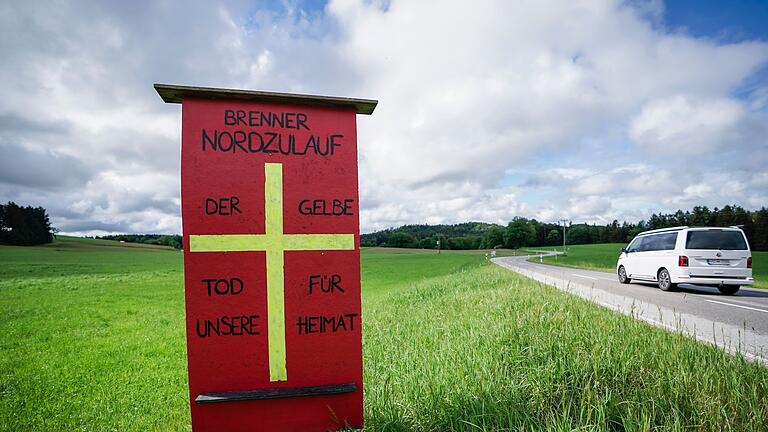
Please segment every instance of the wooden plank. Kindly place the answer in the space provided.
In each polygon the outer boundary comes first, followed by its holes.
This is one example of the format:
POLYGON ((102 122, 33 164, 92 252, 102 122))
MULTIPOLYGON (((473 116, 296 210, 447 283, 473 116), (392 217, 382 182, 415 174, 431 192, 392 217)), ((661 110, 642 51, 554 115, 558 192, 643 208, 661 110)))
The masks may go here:
POLYGON ((163 84, 154 84, 154 87, 165 103, 181 103, 185 97, 190 97, 208 99, 224 99, 254 101, 262 101, 279 103, 302 104, 337 107, 355 108, 358 114, 371 115, 379 102, 375 100, 330 96, 310 95, 262 91, 203 87, 163 84))
POLYGON ((264 389, 244 391, 213 392, 201 393, 196 397, 195 402, 199 404, 208 403, 216 403, 237 401, 269 399, 313 396, 337 394, 354 392, 358 389, 355 383, 348 383, 346 384, 340 384, 317 386, 264 389))

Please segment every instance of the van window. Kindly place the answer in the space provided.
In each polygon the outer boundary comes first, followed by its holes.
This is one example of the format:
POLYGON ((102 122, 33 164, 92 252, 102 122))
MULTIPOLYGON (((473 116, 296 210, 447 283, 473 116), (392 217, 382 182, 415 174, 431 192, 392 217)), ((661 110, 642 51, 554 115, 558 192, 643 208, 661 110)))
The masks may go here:
POLYGON ((639 247, 642 241, 642 237, 636 237, 629 245, 627 248, 628 253, 629 252, 637 252, 639 251, 639 247))
POLYGON ((652 241, 653 241, 650 237, 650 236, 639 237, 638 252, 650 251, 652 246, 652 241))
POLYGON ((639 248, 639 251, 651 251, 670 250, 674 250, 678 234, 676 231, 671 233, 657 234, 641 237, 642 242, 639 248))
POLYGON ((740 231, 724 230, 698 230, 688 232, 686 242, 686 249, 693 249, 747 250, 747 245, 743 235, 740 231))
POLYGON ((678 235, 677 231, 676 232, 668 233, 658 235, 658 250, 674 250, 678 235))

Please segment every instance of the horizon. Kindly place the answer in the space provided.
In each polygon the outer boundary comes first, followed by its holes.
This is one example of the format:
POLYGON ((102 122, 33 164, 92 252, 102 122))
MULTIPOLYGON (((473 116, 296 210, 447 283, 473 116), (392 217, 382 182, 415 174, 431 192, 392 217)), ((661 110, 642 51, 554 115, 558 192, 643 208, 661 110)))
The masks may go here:
MULTIPOLYGON (((450 223, 433 224, 421 223, 415 222, 381 228, 374 231, 364 232, 361 229, 361 235, 373 234, 378 232, 390 230, 395 230, 409 226, 427 226, 431 227, 440 226, 450 226, 468 224, 478 224, 495 225, 501 227, 506 227, 514 219, 521 216, 514 216, 509 222, 501 223, 473 220, 450 223)), ((84 238, 126 235, 158 235, 183 236, 181 232, 176 233, 170 232, 119 232, 99 234, 74 234, 57 232, 56 235, 80 237, 84 238)), ((587 225, 591 225, 604 226, 612 224, 614 221, 606 223, 595 223, 570 221, 568 226, 587 225)), ((625 224, 636 225, 642 222, 648 222, 647 218, 635 221, 621 220, 615 220, 620 226, 625 224)), ((544 224, 551 224, 562 226, 559 221, 540 221, 534 218, 524 218, 544 224)), ((721 210, 727 206, 734 207, 737 205, 731 204, 710 208, 707 206, 699 206, 712 211, 721 210)), ((677 209, 676 211, 668 213, 652 213, 660 215, 674 215, 678 210, 688 214, 692 209, 677 209)), ((766 206, 756 208, 748 208, 742 207, 745 211, 754 212, 766 209, 766 206)), ((698 227, 705 227, 708 225, 681 225, 679 226, 698 227)))

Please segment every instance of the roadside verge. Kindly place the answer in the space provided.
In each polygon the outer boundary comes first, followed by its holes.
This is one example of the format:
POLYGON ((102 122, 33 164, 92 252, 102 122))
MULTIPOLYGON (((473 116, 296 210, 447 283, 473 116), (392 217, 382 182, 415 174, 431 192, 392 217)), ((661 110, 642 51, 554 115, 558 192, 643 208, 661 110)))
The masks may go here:
POLYGON ((621 295, 578 281, 571 280, 565 272, 558 277, 536 270, 537 265, 527 262, 528 256, 520 257, 502 257, 490 259, 493 263, 532 279, 585 299, 604 307, 646 322, 657 327, 688 335, 702 342, 713 345, 734 355, 741 354, 746 358, 768 366, 768 336, 756 333, 745 327, 739 327, 715 321, 691 314, 677 312, 673 309, 621 295))

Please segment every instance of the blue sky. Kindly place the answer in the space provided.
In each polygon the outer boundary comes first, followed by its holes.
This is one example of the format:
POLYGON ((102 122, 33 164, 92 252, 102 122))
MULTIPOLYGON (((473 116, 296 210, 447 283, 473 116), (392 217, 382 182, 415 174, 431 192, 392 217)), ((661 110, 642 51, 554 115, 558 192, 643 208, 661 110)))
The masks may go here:
POLYGON ((636 221, 655 212, 706 205, 736 204, 755 209, 768 203, 768 2, 636 1, 492 1, 471 7, 464 1, 435 2, 336 0, 325 2, 196 2, 82 3, 14 2, 0 10, 0 81, 0 199, 47 207, 56 227, 67 233, 96 234, 111 232, 179 232, 179 109, 160 102, 150 84, 160 82, 376 98, 381 102, 373 116, 359 116, 361 226, 364 232, 409 223, 452 223, 472 220, 505 223, 515 216, 606 223, 614 219, 636 221))
MULTIPOLYGON (((663 23, 665 27, 671 31, 679 31, 701 38, 710 38, 725 42, 738 42, 759 40, 768 42, 768 0, 711 1, 677 0, 664 3, 663 23)), ((743 82, 745 83, 733 92, 736 97, 748 98, 754 89, 764 87, 768 79, 768 65, 765 65, 743 82)))
MULTIPOLYGON (((708 37, 730 42, 760 39, 768 41, 768 2, 761 0, 740 0, 736 1, 710 0, 676 0, 663 2, 660 20, 666 28, 672 31, 682 31, 696 37, 708 37)), ((324 0, 311 0, 296 2, 290 2, 278 0, 256 1, 251 3, 251 11, 256 12, 267 9, 283 15, 287 10, 299 8, 311 15, 322 15, 328 2, 324 0)))
POLYGON ((696 37, 708 37, 731 42, 737 42, 757 39, 768 40, 768 2, 760 0, 718 1, 706 0, 678 0, 665 2, 663 21, 670 29, 681 29, 696 37))

